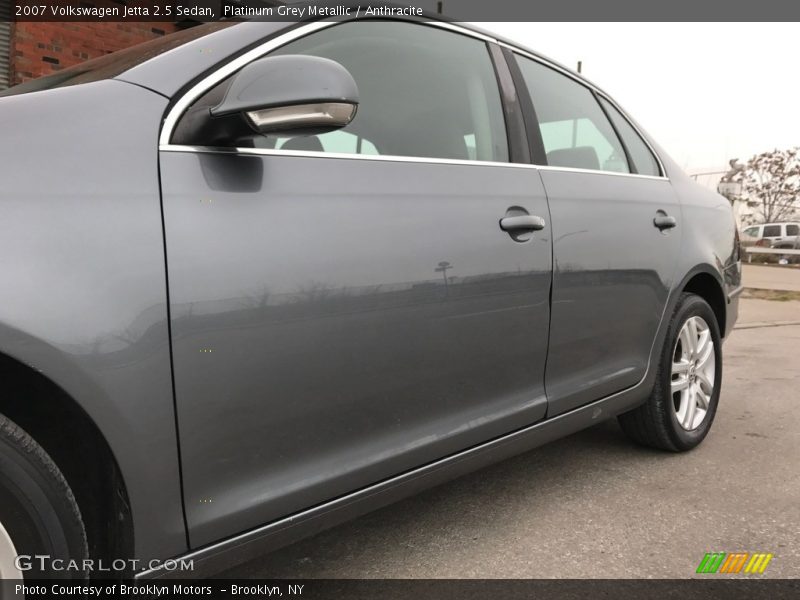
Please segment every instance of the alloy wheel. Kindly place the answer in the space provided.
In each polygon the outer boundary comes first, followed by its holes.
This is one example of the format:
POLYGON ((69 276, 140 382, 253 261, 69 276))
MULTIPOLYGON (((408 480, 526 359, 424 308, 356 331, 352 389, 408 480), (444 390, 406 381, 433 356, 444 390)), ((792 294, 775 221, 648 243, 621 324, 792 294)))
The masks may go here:
POLYGON ((710 328, 704 319, 698 316, 693 316, 686 321, 680 331, 673 352, 671 376, 671 392, 677 421, 684 430, 691 431, 697 429, 704 421, 708 413, 710 402, 714 392, 716 364, 716 351, 710 328))
POLYGON ((14 544, 9 534, 0 521, 0 580, 15 579, 23 579, 22 572, 17 568, 16 564, 17 552, 14 544))

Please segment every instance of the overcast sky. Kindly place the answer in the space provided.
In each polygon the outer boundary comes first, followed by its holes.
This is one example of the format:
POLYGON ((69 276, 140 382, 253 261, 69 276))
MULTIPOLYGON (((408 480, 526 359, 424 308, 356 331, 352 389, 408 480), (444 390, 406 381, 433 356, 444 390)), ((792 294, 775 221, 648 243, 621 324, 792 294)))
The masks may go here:
POLYGON ((800 23, 688 23, 485 23, 482 27, 527 46, 573 69, 579 60, 583 61, 583 74, 614 97, 666 150, 680 165, 690 172, 725 167, 729 158, 745 159, 758 152, 800 145, 800 23))

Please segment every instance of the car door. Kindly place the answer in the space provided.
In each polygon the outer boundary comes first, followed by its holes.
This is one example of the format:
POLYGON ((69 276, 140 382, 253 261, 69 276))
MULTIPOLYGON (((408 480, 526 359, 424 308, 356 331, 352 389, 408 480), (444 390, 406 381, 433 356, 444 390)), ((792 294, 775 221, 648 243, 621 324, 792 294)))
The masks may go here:
MULTIPOLYGON (((162 147, 160 158, 167 251, 175 385, 186 510, 191 543, 195 547, 299 511, 534 422, 545 415, 544 370, 549 320, 551 249, 548 207, 539 174, 531 165, 511 164, 500 93, 486 42, 434 26, 401 22, 368 21, 333 25, 286 44, 275 53, 314 55, 334 59, 350 71, 360 90, 360 104, 354 121, 341 131, 294 138, 262 137, 249 148, 162 147), (534 232, 501 231, 500 219, 527 214, 543 218, 543 230, 534 232)), ((220 95, 216 87, 197 99, 198 104, 220 95)))
POLYGON ((680 205, 654 153, 626 117, 604 96, 562 71, 527 56, 516 55, 522 82, 531 98, 537 126, 533 134, 541 144, 538 157, 551 211, 553 234, 554 267, 550 342, 545 380, 549 405, 548 416, 556 415, 637 384, 645 374, 651 349, 673 280, 680 244, 680 205))

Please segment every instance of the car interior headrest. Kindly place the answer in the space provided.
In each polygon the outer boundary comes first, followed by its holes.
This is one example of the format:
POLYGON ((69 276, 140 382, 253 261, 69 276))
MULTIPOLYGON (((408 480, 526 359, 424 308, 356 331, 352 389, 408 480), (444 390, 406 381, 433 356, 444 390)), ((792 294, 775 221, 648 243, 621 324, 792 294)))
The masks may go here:
POLYGON ((311 135, 313 136, 300 136, 294 137, 285 142, 281 147, 282 150, 305 151, 323 152, 324 150, 322 143, 317 136, 311 135))
POLYGON ((548 166, 558 166, 572 168, 599 170, 600 164, 598 156, 595 149, 590 146, 579 146, 579 147, 559 149, 551 151, 547 153, 548 166))

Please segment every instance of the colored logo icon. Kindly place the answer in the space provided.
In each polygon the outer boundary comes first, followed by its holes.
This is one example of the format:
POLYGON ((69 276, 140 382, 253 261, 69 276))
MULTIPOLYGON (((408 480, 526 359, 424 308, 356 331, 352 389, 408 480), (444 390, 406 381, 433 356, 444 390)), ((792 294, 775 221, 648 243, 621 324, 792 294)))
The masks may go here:
POLYGON ((700 564, 695 572, 705 574, 738 574, 736 573, 759 574, 764 573, 769 563, 774 556, 770 553, 733 553, 718 552, 714 553, 706 553, 700 564))

